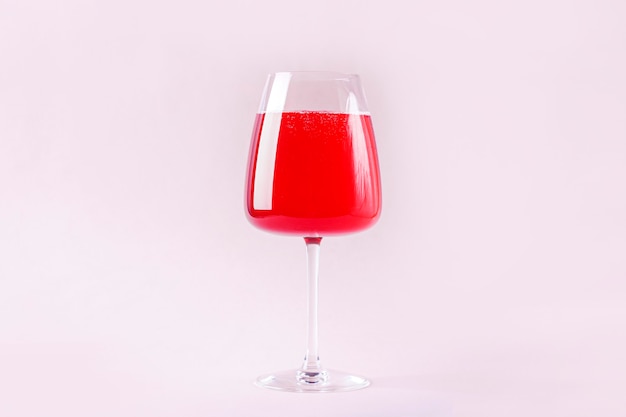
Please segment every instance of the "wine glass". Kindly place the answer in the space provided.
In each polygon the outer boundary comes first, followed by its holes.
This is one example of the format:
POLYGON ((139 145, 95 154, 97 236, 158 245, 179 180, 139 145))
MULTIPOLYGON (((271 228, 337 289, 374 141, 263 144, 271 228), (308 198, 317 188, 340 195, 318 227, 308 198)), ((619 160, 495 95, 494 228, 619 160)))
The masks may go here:
POLYGON ((379 217, 381 209, 381 192, 377 153, 371 119, 358 75, 329 72, 308 72, 280 72, 269 75, 254 126, 249 157, 246 198, 247 217, 253 225, 266 231, 303 237, 306 245, 308 268, 307 278, 308 306, 307 348, 303 365, 298 369, 265 375, 258 378, 256 384, 264 388, 300 392, 323 392, 356 390, 368 386, 370 381, 362 377, 326 369, 321 364, 318 354, 318 268, 321 237, 357 232, 372 226, 379 217))

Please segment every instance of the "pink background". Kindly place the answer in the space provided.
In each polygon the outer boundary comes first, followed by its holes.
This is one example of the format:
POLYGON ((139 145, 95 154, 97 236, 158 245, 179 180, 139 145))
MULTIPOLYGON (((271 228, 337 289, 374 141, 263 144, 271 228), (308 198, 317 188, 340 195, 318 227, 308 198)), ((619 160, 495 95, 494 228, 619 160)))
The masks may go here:
POLYGON ((206 416, 558 416, 625 415, 626 355, 626 2, 605 0, 451 1, 264 0, 206 1, 22 1, 0 0, 0 415, 13 417, 206 416), (378 226, 362 234, 325 240, 322 246, 320 336, 325 365, 370 376, 374 385, 358 393, 302 395, 264 391, 250 384, 259 373, 298 366, 304 353, 305 256, 301 240, 258 232, 244 220, 242 196, 249 138, 266 74, 273 71, 321 69, 361 73, 375 124, 383 180, 384 210, 378 226))

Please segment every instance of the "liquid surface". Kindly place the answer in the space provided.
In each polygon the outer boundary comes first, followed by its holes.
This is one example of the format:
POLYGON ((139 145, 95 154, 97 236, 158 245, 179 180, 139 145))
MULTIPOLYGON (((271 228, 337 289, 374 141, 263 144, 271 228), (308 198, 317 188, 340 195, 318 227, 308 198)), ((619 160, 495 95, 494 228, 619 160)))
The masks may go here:
POLYGON ((248 218, 255 226, 268 231, 306 236, 323 236, 360 231, 372 225, 379 217, 381 206, 380 182, 377 155, 370 115, 321 112, 288 112, 261 114, 257 115, 249 159, 246 200, 248 218))

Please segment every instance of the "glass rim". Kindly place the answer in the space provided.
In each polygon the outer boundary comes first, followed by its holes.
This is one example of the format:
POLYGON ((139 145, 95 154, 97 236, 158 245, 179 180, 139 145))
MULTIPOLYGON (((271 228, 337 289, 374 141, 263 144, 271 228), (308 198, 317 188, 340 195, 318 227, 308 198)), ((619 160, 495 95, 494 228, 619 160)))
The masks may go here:
POLYGON ((360 79, 360 75, 356 73, 349 73, 337 71, 327 70, 298 70, 294 71, 277 71, 269 73, 268 76, 275 76, 281 74, 285 74, 307 76, 318 76, 318 79, 354 79, 352 78, 360 79))
POLYGON ((281 71, 268 74, 258 113, 280 113, 286 111, 320 111, 355 114, 369 114, 367 103, 359 75, 332 71, 281 71))

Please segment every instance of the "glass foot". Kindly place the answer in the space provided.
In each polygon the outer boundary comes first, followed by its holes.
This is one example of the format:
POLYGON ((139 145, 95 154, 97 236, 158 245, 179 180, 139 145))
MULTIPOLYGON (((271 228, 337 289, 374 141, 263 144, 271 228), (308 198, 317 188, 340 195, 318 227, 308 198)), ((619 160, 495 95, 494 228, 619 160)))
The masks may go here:
POLYGON ((338 371, 330 370, 325 370, 319 378, 307 378, 301 370, 289 370, 261 376, 256 380, 255 385, 261 387, 275 390, 295 392, 336 392, 358 390, 366 387, 371 384, 367 379, 338 371), (315 382, 307 382, 307 380, 312 380, 315 382))

